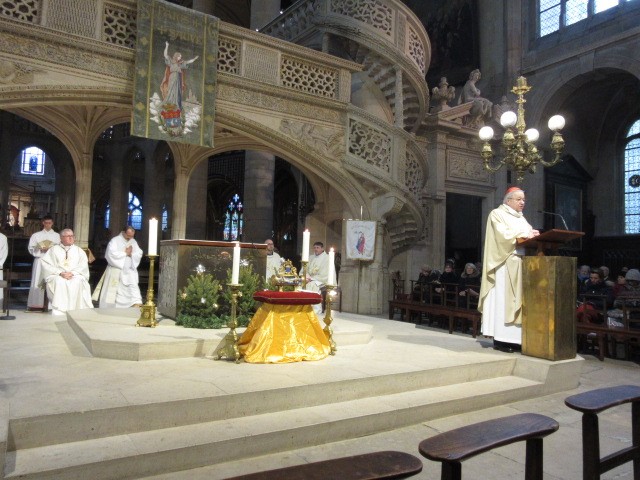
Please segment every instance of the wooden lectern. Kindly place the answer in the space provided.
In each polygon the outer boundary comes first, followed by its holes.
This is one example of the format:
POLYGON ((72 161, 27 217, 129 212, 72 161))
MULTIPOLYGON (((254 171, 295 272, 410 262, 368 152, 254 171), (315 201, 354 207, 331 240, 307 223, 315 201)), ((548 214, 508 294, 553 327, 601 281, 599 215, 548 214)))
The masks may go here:
POLYGON ((553 256, 563 244, 583 236, 585 232, 552 229, 530 239, 518 239, 518 245, 535 251, 536 255, 526 256, 523 263, 523 313, 522 336, 522 353, 529 356, 555 361, 575 358, 577 352, 575 319, 577 283, 577 262, 575 257, 553 256))

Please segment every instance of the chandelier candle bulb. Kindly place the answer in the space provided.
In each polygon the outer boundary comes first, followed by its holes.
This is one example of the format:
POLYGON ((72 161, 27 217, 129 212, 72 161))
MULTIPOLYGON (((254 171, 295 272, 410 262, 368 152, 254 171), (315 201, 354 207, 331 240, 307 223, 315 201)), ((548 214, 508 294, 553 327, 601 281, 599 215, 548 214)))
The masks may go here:
POLYGON ((309 249, 310 237, 310 233, 308 229, 305 229, 303 233, 302 257, 301 259, 304 263, 309 261, 309 249))
POLYGON ((157 250, 158 220, 152 217, 149 221, 149 229, 148 252, 149 256, 153 255, 157 255, 157 250))
POLYGON ((328 255, 329 257, 328 262, 329 260, 329 267, 328 274, 327 285, 335 285, 336 272, 335 271, 335 255, 334 248, 331 248, 328 255))
POLYGON ((525 134, 529 142, 534 143, 539 139, 539 133, 537 129, 531 128, 526 131, 525 134))
POLYGON ((239 282, 239 278, 240 256, 240 243, 236 242, 233 253, 232 275, 231 282, 232 284, 237 285, 239 282))
POLYGON ((479 135, 480 139, 484 141, 488 141, 492 139, 494 135, 494 132, 492 128, 488 126, 483 126, 479 131, 479 135))
POLYGON ((517 121, 517 117, 516 113, 511 111, 507 111, 502 114, 500 118, 500 124, 504 127, 506 128, 515 126, 517 121))
POLYGON ((560 115, 554 115, 549 119, 548 124, 549 129, 553 131, 558 131, 563 129, 565 125, 565 118, 560 115))

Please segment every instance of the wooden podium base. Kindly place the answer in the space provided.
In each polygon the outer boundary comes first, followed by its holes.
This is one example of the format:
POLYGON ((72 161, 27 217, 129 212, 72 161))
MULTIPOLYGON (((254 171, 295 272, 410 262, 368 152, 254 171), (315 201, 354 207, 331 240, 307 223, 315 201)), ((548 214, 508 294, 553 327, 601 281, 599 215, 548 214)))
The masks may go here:
POLYGON ((575 358, 577 352, 575 323, 577 279, 576 278, 576 257, 542 256, 525 256, 523 264, 523 313, 522 336, 522 354, 530 356, 555 361, 575 358))

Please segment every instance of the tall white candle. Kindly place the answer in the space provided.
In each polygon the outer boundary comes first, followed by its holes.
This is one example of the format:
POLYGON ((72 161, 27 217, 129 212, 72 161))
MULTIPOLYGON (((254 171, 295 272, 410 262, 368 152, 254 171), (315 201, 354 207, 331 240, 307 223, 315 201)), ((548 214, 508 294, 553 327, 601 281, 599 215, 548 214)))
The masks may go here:
POLYGON ((152 217, 149 221, 149 232, 148 251, 148 255, 157 255, 157 247, 158 239, 157 241, 158 229, 158 220, 152 217))
POLYGON ((334 248, 331 248, 328 255, 329 259, 327 260, 329 261, 328 276, 327 284, 330 285, 335 285, 336 272, 335 271, 335 255, 334 248))
POLYGON ((310 237, 310 233, 308 229, 306 229, 303 233, 302 259, 302 261, 307 262, 309 261, 309 249, 310 237))
POLYGON ((240 243, 236 242, 233 253, 232 275, 231 284, 239 284, 239 278, 240 256, 240 243))

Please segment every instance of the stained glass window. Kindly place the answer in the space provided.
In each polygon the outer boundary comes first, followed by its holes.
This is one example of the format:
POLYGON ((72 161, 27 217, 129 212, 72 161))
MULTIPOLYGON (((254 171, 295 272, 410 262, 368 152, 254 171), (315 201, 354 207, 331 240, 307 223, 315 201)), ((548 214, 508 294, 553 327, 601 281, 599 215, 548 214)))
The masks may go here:
MULTIPOLYGON (((137 196, 129 192, 129 198, 127 224, 138 230, 142 227, 142 206, 140 201, 137 196)), ((104 227, 108 229, 110 225, 110 205, 111 204, 107 203, 105 214, 105 220, 104 227)))
POLYGON ((22 150, 21 170, 21 174, 32 175, 44 175, 45 161, 45 153, 37 147, 32 146, 22 150))
POLYGON ((229 202, 225 214, 225 222, 223 234, 223 239, 226 241, 231 241, 240 240, 242 236, 243 224, 244 220, 243 217, 243 205, 239 195, 235 194, 229 202))
POLYGON ((624 166, 624 190, 625 230, 625 234, 636 234, 640 233, 640 120, 637 120, 629 129, 625 151, 624 166))
POLYGON ((162 231, 166 231, 168 228, 168 210, 165 204, 163 204, 162 208, 161 223, 161 227, 162 231))

